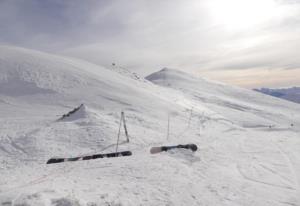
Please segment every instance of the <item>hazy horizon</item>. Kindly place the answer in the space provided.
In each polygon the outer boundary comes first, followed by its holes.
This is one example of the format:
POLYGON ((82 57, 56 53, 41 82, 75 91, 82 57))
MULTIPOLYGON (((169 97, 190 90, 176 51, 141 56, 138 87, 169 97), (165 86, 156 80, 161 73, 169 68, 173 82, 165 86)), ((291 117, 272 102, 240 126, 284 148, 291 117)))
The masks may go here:
POLYGON ((200 76, 248 88, 270 87, 274 88, 300 85, 300 60, 297 53, 300 48, 300 0, 294 0, 200 0, 183 1, 177 0, 155 1, 117 1, 92 0, 84 1, 76 0, 70 1, 48 0, 0 0, 0 44, 11 45, 80 58, 105 66, 111 66, 112 62, 144 76, 166 67, 177 69, 200 76))

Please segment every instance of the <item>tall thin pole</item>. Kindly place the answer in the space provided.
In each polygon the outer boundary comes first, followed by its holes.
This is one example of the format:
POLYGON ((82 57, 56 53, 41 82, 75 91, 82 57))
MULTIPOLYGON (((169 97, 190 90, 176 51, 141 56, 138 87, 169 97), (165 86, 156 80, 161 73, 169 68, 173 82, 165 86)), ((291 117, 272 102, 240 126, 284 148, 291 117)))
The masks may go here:
POLYGON ((129 138, 126 124, 124 112, 122 110, 121 115, 121 117, 123 121, 123 124, 125 133, 127 140, 127 142, 129 142, 129 138))
POLYGON ((170 113, 168 113, 168 120, 167 133, 167 141, 169 139, 169 135, 170 123, 170 113))
POLYGON ((122 117, 123 117, 121 112, 121 116, 119 126, 118 136, 117 140, 116 149, 116 153, 118 151, 118 147, 120 135, 121 126, 122 122, 122 117))

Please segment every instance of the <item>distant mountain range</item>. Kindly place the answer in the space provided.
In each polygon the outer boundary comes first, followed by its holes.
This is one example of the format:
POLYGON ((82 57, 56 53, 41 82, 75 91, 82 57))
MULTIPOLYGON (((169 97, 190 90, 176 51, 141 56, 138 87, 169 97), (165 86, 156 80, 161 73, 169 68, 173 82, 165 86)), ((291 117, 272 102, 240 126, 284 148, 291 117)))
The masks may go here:
POLYGON ((269 95, 280 98, 290 101, 298 103, 300 103, 300 87, 293 87, 289 88, 273 89, 268 88, 254 89, 252 90, 256 91, 269 95))

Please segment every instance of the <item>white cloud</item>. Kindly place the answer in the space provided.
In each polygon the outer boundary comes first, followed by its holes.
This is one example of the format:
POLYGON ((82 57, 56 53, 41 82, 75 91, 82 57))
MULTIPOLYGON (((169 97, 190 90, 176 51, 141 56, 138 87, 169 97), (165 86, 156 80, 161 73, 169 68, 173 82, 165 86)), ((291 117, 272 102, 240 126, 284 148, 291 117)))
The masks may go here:
MULTIPOLYGON (((113 62, 145 75, 164 67, 171 67, 206 76, 218 76, 218 80, 231 81, 236 84, 234 72, 247 70, 249 82, 254 82, 250 73, 260 71, 268 71, 284 69, 300 69, 300 61, 297 55, 300 48, 300 2, 295 0, 238 0, 245 3, 236 4, 237 0, 192 0, 188 1, 178 0, 155 0, 151 1, 143 0, 124 1, 120 0, 104 1, 91 0, 83 1, 77 0, 71 1, 47 0, 43 1, 33 0, 24 1, 10 0, 0 1, 0 42, 76 56, 100 64, 109 65, 113 62), (217 8, 212 7, 210 2, 217 4, 221 2, 228 4, 217 8), (245 13, 246 5, 250 5, 251 9, 245 13), (259 15, 255 13, 257 6, 259 10, 259 15), (231 73, 231 79, 225 75, 231 73), (225 76, 222 80, 222 71, 225 76)), ((277 84, 290 84, 288 80, 283 79, 277 84)), ((300 80, 292 83, 300 84, 300 80)), ((254 86, 262 83, 255 82, 254 86)), ((268 82, 265 86, 272 84, 268 82)))

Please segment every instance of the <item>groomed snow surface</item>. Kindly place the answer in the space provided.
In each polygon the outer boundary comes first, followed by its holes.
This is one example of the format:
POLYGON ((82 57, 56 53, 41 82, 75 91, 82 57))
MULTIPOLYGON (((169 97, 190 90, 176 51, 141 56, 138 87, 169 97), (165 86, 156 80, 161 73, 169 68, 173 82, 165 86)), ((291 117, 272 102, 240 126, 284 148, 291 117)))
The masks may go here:
POLYGON ((84 61, 62 57, 20 48, 0 46, 0 206, 45 206, 156 205, 248 205, 293 206, 300 205, 300 105, 248 90, 202 79, 171 69, 164 69, 149 76, 145 80, 120 68, 104 68, 84 61), (115 152, 121 109, 125 114, 130 141, 126 143, 125 132, 121 129, 119 151, 132 150, 133 156, 61 163, 46 165, 46 161, 52 157, 73 157, 90 154, 115 152), (196 153, 182 149, 151 155, 149 151, 152 146, 185 144, 192 143, 199 145, 196 153), (77 112, 64 119, 60 118, 81 104, 85 104, 77 112), (169 120, 169 135, 166 134, 169 120))

